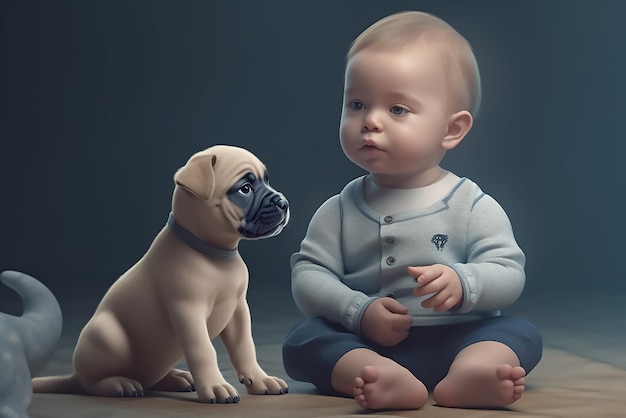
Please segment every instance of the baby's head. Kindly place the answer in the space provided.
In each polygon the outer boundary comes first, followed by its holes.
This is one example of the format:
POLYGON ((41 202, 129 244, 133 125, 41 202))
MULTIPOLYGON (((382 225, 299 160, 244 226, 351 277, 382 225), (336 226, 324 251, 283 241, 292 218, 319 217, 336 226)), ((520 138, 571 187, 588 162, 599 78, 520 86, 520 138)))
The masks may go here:
POLYGON ((419 187, 432 183, 443 172, 438 165, 447 151, 456 147, 470 130, 480 102, 480 80, 475 58, 467 41, 449 25, 436 17, 420 12, 404 12, 386 17, 368 28, 354 41, 347 57, 342 114, 340 128, 340 138, 343 151, 350 160, 372 174, 377 184, 392 187, 419 187))
POLYGON ((467 110, 475 117, 479 109, 481 98, 481 86, 479 70, 474 54, 468 41, 446 22, 432 15, 423 12, 413 11, 407 11, 388 16, 376 22, 359 35, 354 41, 347 55, 347 63, 359 52, 368 49, 395 51, 423 42, 430 48, 436 50, 441 59, 450 98, 454 103, 454 111, 467 110))

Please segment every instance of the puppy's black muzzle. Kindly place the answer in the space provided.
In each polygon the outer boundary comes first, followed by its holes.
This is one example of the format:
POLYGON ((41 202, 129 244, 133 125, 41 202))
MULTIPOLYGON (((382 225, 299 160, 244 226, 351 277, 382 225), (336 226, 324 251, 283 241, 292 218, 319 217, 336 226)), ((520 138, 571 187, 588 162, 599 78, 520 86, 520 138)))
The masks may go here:
POLYGON ((239 231, 242 236, 249 239, 269 237, 278 234, 288 222, 289 218, 289 203, 283 195, 275 190, 267 183, 267 179, 259 179, 253 173, 248 173, 237 182, 233 186, 228 192, 228 196, 230 200, 244 211, 244 218, 239 231))

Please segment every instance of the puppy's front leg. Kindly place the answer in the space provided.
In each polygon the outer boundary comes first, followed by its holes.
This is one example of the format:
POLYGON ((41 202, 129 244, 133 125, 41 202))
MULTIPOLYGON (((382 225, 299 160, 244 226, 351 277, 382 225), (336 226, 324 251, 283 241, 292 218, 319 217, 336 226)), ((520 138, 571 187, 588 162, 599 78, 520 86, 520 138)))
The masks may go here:
POLYGON ((217 353, 211 341, 206 322, 201 320, 207 316, 197 314, 189 304, 182 304, 174 308, 170 313, 171 320, 179 336, 186 361, 193 378, 199 401, 210 403, 235 403, 239 401, 240 397, 236 389, 225 380, 219 369, 217 359, 217 353))
POLYGON ((249 308, 244 294, 239 300, 234 315, 220 336, 228 352, 232 364, 238 375, 240 382, 244 384, 249 394, 281 394, 288 393, 288 386, 285 381, 277 377, 267 375, 259 365, 257 361, 255 345, 252 337, 251 322, 249 308))

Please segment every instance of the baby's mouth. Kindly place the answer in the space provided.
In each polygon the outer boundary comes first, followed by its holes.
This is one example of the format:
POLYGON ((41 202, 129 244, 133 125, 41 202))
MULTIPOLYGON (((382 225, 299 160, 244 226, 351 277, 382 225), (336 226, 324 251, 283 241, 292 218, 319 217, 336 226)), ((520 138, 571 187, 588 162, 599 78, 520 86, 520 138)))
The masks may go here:
POLYGON ((364 144, 361 148, 363 150, 368 151, 372 151, 376 150, 381 151, 383 150, 377 146, 373 144, 364 144))

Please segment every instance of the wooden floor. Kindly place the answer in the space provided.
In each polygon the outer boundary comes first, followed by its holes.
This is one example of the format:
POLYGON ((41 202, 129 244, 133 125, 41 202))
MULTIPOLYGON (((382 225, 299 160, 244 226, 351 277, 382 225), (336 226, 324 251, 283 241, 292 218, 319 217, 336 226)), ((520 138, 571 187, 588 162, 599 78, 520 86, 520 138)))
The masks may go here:
MULTIPOLYGON (((626 342, 623 334, 624 316, 608 312, 616 305, 609 295, 603 302, 587 301, 594 309, 580 309, 582 301, 573 299, 557 308, 546 301, 532 300, 521 301, 508 312, 525 316, 537 324, 544 334, 545 351, 543 360, 527 379, 529 389, 523 398, 508 410, 462 410, 442 408, 434 405, 431 401, 420 411, 395 411, 368 413, 367 416, 438 417, 497 417, 510 415, 516 417, 614 417, 623 416, 626 405, 626 360, 623 355, 626 342)), ((260 364, 270 373, 284 378, 290 384, 290 394, 276 396, 257 396, 243 395, 240 403, 233 405, 209 405, 197 403, 193 394, 152 393, 141 399, 123 399, 68 395, 35 394, 29 412, 31 418, 58 417, 176 417, 181 416, 260 417, 336 417, 363 416, 364 412, 351 399, 327 397, 316 394, 312 385, 288 379, 281 364, 281 343, 287 333, 302 317, 292 303, 276 303, 276 298, 286 301, 289 295, 278 295, 272 291, 265 295, 258 291, 253 295, 249 295, 253 320, 253 328, 260 364)), ((42 374, 64 374, 71 372, 71 358, 75 342, 82 327, 89 318, 99 299, 82 297, 61 297, 60 301, 64 314, 64 331, 54 355, 42 374)), ((238 382, 221 344, 217 341, 220 364, 226 378, 241 391, 245 391, 238 382)))

